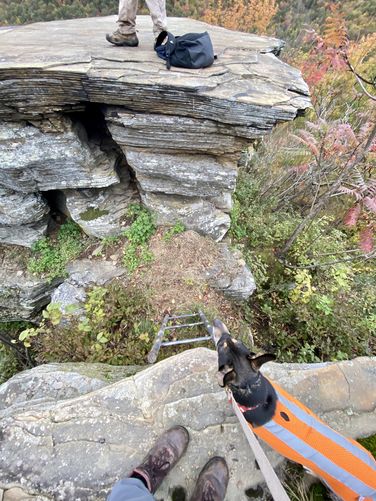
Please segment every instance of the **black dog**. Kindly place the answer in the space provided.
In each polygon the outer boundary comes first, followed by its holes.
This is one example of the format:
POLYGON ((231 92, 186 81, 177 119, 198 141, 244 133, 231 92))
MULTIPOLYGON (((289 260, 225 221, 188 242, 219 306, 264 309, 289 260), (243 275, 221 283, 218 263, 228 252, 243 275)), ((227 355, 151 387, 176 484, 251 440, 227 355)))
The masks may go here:
POLYGON ((220 386, 230 388, 237 403, 250 409, 243 414, 246 420, 254 426, 261 426, 270 420, 274 415, 276 408, 277 395, 272 385, 259 371, 260 367, 265 363, 276 359, 273 354, 266 354, 257 356, 252 352, 242 343, 231 337, 226 327, 221 321, 216 319, 213 323, 214 327, 214 337, 218 353, 218 376, 220 386))
POLYGON ((230 388, 237 404, 254 433, 285 457, 302 465, 321 480, 337 495, 344 501, 376 501, 376 461, 369 452, 356 442, 343 436, 321 421, 315 414, 282 388, 262 375, 259 370, 264 363, 275 359, 275 355, 267 354, 256 356, 242 343, 231 336, 226 327, 219 319, 213 322, 213 336, 218 350, 218 374, 220 386, 230 388))

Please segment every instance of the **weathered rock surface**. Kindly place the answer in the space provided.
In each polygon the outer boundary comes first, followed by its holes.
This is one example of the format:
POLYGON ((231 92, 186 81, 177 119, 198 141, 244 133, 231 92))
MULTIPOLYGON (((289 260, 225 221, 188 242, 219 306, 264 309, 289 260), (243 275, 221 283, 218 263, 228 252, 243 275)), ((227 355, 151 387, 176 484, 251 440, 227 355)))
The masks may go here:
POLYGON ((125 150, 126 157, 129 164, 134 170, 142 191, 205 198, 218 196, 224 192, 232 192, 235 187, 237 172, 236 165, 230 162, 222 161, 208 155, 178 155, 129 150, 125 150))
POLYGON ((64 400, 86 394, 120 380, 133 375, 140 370, 141 366, 113 366, 108 364, 94 363, 51 363, 18 373, 0 387, 0 411, 10 407, 20 409, 30 401, 37 404, 64 400))
POLYGON ((40 194, 36 193, 22 194, 0 187, 0 225, 23 225, 44 219, 49 212, 49 208, 47 204, 40 194))
MULTIPOLYGON (((115 17, 80 19, 37 24, 2 30, 0 34, 3 55, 0 61, 0 118, 9 121, 26 119, 34 125, 4 125, 0 131, 6 141, 0 153, 6 159, 2 167, 9 178, 3 186, 28 193, 47 190, 67 189, 67 207, 72 216, 88 234, 100 237, 119 234, 124 203, 109 205, 109 199, 118 199, 118 188, 88 192, 87 188, 102 188, 115 183, 112 159, 85 137, 85 132, 78 122, 74 128, 63 112, 84 111, 87 104, 102 109, 103 118, 114 141, 121 148, 133 170, 145 205, 155 210, 161 224, 172 224, 179 219, 189 227, 220 240, 229 228, 229 217, 225 213, 231 209, 231 195, 235 185, 237 159, 248 142, 269 132, 276 123, 291 119, 310 105, 308 89, 299 71, 280 61, 276 56, 284 44, 280 40, 234 32, 189 19, 169 18, 169 27, 175 33, 209 30, 218 58, 211 67, 199 70, 172 68, 169 72, 153 50, 153 41, 149 16, 139 16, 137 21, 141 44, 131 51, 109 45, 103 35, 113 29, 115 17), (89 223, 80 215, 102 215, 89 223)), ((88 128, 90 120, 83 120, 88 128)))
POLYGON ((86 298, 86 293, 85 289, 90 286, 97 285, 104 285, 112 280, 125 274, 125 269, 122 268, 109 261, 96 261, 95 263, 89 259, 81 259, 70 263, 66 266, 69 277, 55 289, 51 297, 51 303, 57 303, 64 312, 66 307, 72 305, 77 305, 76 314, 83 312, 82 305, 86 298))
POLYGON ((130 185, 130 178, 128 170, 124 169, 121 172, 121 182, 106 188, 96 189, 65 190, 65 206, 62 210, 72 218, 83 230, 87 234, 94 237, 103 238, 111 236, 119 236, 125 229, 127 225, 126 214, 131 203, 137 203, 139 199, 137 191, 133 185, 130 185))
POLYGON ((61 280, 56 280, 50 283, 48 280, 27 276, 12 276, 6 277, 2 276, 0 287, 0 321, 32 320, 41 310, 45 306, 50 302, 50 298, 52 293, 61 280))
POLYGON ((46 233, 49 219, 49 208, 47 204, 40 194, 36 193, 23 194, 9 190, 0 186, 0 243, 23 245, 29 247, 46 233))
POLYGON ((165 152, 194 153, 221 155, 234 153, 238 154, 248 144, 249 140, 264 134, 259 128, 252 129, 235 125, 231 126, 210 120, 170 115, 143 113, 132 113, 119 107, 107 107, 104 111, 107 125, 113 138, 124 150, 135 148, 143 148, 153 151, 165 152))
POLYGON ((242 301, 248 299, 256 289, 255 279, 246 264, 241 254, 238 250, 230 250, 226 243, 219 243, 219 251, 220 255, 214 266, 206 271, 206 275, 211 286, 219 290, 229 297, 237 301, 242 301))
POLYGON ((49 501, 49 499, 44 496, 40 496, 38 495, 34 496, 27 492, 23 489, 19 487, 12 487, 12 488, 5 490, 0 489, 0 500, 3 501, 31 501, 29 500, 36 501, 49 501))
MULTIPOLYGON (((191 493, 198 474, 205 462, 213 455, 225 456, 230 468, 230 481, 226 499, 233 501, 247 498, 244 491, 262 481, 260 472, 255 469, 252 453, 227 401, 226 395, 216 382, 217 358, 215 351, 199 348, 165 360, 131 377, 74 398, 60 399, 68 396, 60 389, 55 392, 55 401, 38 401, 45 395, 53 399, 56 377, 74 392, 83 385, 87 390, 91 382, 73 384, 79 380, 74 373, 67 379, 54 368, 50 379, 41 374, 47 369, 35 368, 28 380, 30 400, 17 402, 16 392, 19 388, 24 400, 24 389, 17 387, 17 379, 6 383, 7 396, 14 391, 8 407, 0 412, 2 439, 2 453, 0 457, 0 488, 21 486, 28 492, 61 500, 104 500, 115 481, 124 476, 141 461, 145 453, 162 431, 175 424, 181 424, 189 429, 191 439, 187 452, 163 483, 157 494, 157 499, 170 500, 174 487, 182 486, 191 493), (36 377, 36 390, 32 386, 32 378, 36 377)), ((300 365, 296 364, 267 364, 263 372, 274 379, 309 406, 337 430, 353 437, 376 433, 374 388, 376 383, 376 358, 359 358, 352 361, 329 364, 300 365)), ((274 466, 283 464, 283 460, 267 448, 267 453, 274 466)), ((28 372, 19 376, 26 382, 28 372)))
POLYGON ((40 311, 40 310, 50 302, 50 298, 53 291, 63 280, 58 278, 51 283, 48 279, 35 277, 27 271, 25 263, 18 259, 17 253, 12 253, 6 252, 0 252, 0 321, 32 320, 40 311))
POLYGON ((28 247, 32 247, 32 245, 46 234, 48 226, 48 218, 47 216, 41 220, 34 223, 23 225, 0 225, 0 243, 28 247))
POLYGON ((28 193, 68 188, 79 188, 102 187, 117 183, 119 179, 114 168, 116 160, 115 156, 110 157, 93 142, 88 141, 85 129, 78 123, 74 125, 69 118, 64 118, 65 128, 64 132, 46 133, 35 127, 24 123, 0 123, 0 186, 19 192, 28 193))
POLYGON ((142 202, 148 208, 156 214, 157 223, 163 225, 173 225, 177 222, 182 222, 186 228, 211 237, 217 241, 221 240, 227 232, 230 226, 230 216, 217 208, 210 200, 204 200, 200 198, 178 196, 174 196, 149 192, 140 192, 142 202))

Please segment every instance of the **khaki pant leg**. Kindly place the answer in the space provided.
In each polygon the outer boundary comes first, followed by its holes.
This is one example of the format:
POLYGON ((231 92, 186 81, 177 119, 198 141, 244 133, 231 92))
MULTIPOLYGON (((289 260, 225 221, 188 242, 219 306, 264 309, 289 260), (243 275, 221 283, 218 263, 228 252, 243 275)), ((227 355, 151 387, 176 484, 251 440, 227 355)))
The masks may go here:
POLYGON ((155 37, 157 37, 161 31, 167 30, 166 0, 146 0, 146 3, 150 12, 151 17, 153 22, 153 32, 155 37))
POLYGON ((136 18, 138 6, 138 0, 119 0, 119 18, 118 16, 119 31, 123 34, 127 35, 128 34, 132 34, 136 32, 136 18))

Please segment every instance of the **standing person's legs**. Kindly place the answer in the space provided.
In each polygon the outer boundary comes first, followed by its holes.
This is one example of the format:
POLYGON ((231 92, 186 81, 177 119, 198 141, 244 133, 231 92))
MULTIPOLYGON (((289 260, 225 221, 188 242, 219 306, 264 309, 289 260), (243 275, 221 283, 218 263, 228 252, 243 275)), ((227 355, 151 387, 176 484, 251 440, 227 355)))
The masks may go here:
POLYGON ((125 35, 128 35, 136 33, 136 18, 138 6, 138 0, 119 0, 119 12, 118 16, 119 32, 125 35))
POLYGON ((155 501, 154 497, 143 483, 142 481, 136 478, 127 478, 119 481, 115 484, 107 501, 155 501))
POLYGON ((146 0, 146 3, 150 12, 151 17, 153 22, 153 31, 155 38, 158 36, 161 31, 167 30, 166 0, 146 0))
POLYGON ((137 47, 139 43, 135 28, 136 22, 136 17, 138 5, 138 0, 119 0, 119 15, 118 19, 119 27, 113 34, 106 34, 106 40, 115 45, 120 46, 137 47))

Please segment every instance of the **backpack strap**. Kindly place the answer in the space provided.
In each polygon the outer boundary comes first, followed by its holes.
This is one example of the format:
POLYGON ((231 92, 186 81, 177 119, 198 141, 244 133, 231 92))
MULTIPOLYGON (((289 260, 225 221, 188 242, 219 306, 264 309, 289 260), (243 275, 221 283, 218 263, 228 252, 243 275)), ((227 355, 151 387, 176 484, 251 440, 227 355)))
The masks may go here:
POLYGON ((158 36, 156 40, 154 48, 159 54, 158 47, 162 47, 166 50, 163 50, 163 57, 162 58, 166 60, 166 68, 169 69, 171 68, 171 56, 175 49, 176 43, 175 36, 171 33, 166 31, 162 31, 158 36), (164 40, 166 42, 163 44, 164 40))

